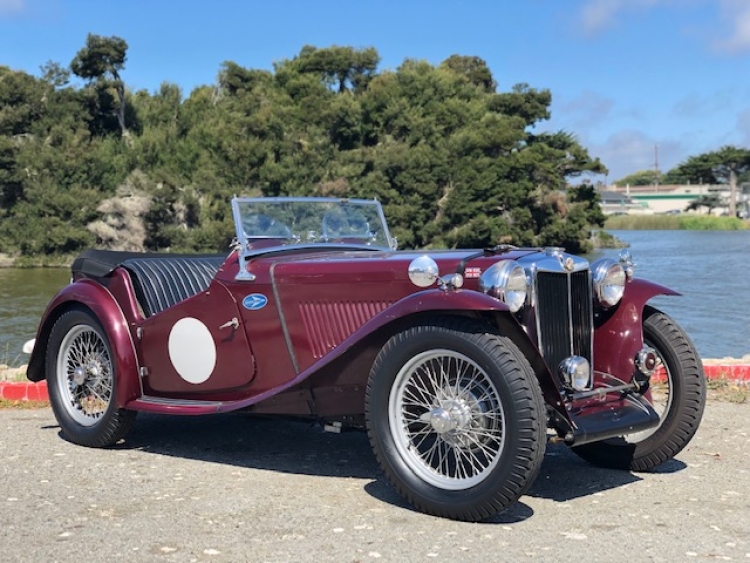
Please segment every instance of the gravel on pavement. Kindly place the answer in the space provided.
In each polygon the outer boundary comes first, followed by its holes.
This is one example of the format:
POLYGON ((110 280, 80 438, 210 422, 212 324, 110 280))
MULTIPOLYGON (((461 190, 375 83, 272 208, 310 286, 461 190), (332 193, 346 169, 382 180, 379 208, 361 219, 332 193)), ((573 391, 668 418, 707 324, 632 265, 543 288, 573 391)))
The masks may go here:
POLYGON ((563 445, 549 445, 541 471, 533 487, 510 509, 485 523, 469 524, 423 515, 405 504, 380 473, 364 432, 324 433, 320 426, 302 422, 255 418, 240 414, 197 417, 140 415, 126 441, 112 449, 88 449, 64 441, 50 409, 0 410, 0 562, 39 561, 271 562, 498 561, 605 561, 609 562, 750 561, 750 405, 710 401, 698 434, 684 451, 654 472, 641 474, 601 469, 588 465, 563 445))

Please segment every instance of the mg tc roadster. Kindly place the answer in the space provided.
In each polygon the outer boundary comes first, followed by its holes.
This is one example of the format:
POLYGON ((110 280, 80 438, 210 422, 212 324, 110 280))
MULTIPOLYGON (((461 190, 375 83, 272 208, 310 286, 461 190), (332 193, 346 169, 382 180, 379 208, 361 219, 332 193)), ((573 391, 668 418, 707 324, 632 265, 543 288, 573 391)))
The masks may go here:
POLYGON ((428 514, 477 522, 507 508, 533 484, 549 440, 564 442, 591 464, 629 470, 651 470, 679 453, 696 432, 704 409, 705 385, 702 363, 691 341, 672 318, 646 303, 656 295, 678 295, 674 290, 634 277, 634 263, 628 254, 591 262, 556 248, 519 248, 507 245, 477 250, 397 250, 378 201, 318 198, 236 198, 231 202, 237 235, 230 253, 221 256, 145 254, 90 250, 77 257, 72 267, 72 282, 51 301, 41 321, 27 372, 31 381, 47 380, 52 408, 66 439, 85 446, 107 448, 125 437, 139 411, 191 416, 234 411, 315 419, 333 428, 365 428, 374 453, 388 480, 409 503, 428 514))

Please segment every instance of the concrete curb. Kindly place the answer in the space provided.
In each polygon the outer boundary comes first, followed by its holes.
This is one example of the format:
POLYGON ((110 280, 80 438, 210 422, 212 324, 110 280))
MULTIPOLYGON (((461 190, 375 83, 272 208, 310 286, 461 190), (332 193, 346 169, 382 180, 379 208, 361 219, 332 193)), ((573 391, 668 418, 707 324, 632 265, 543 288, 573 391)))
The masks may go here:
MULTIPOLYGON (((44 381, 38 383, 24 382, 6 382, 0 381, 0 399, 11 401, 22 401, 49 402, 49 397, 46 382, 44 381)), ((737 365, 729 364, 723 364, 719 365, 704 365, 704 370, 705 374, 708 379, 725 379, 729 381, 746 382, 750 382, 750 364, 737 365)))

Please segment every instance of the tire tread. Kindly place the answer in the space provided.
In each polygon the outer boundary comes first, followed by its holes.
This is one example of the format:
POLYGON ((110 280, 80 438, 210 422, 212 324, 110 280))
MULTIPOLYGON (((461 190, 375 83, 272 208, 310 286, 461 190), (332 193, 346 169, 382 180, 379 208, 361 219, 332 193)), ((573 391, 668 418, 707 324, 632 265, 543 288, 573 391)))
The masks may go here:
POLYGON ((417 509, 428 514, 473 522, 484 520, 505 509, 527 491, 537 475, 545 452, 546 425, 544 404, 540 388, 527 360, 509 338, 497 334, 490 326, 470 319, 438 317, 426 324, 413 327, 392 337, 377 356, 372 368, 365 395, 368 436, 376 458, 389 481, 404 498, 417 509), (439 504, 426 500, 401 481, 395 473, 373 429, 375 425, 374 414, 370 406, 375 400, 377 376, 392 353, 407 340, 418 335, 427 335, 436 331, 445 334, 460 335, 488 356, 498 359, 497 367, 504 376, 511 391, 511 397, 516 405, 527 405, 516 412, 517 420, 522 431, 518 438, 518 445, 508 479, 489 496, 472 506, 456 507, 445 503, 439 504))
POLYGON ((138 412, 116 407, 116 367, 112 366, 114 371, 113 392, 107 410, 96 424, 90 427, 83 427, 69 417, 63 405, 64 398, 58 396, 56 377, 56 359, 63 336, 76 324, 85 323, 97 329, 104 338, 107 348, 111 348, 101 324, 95 316, 87 310, 76 308, 65 312, 57 318, 51 330, 47 352, 46 365, 48 386, 51 406, 64 436, 70 441, 79 445, 95 448, 103 448, 113 446, 129 433, 138 412))

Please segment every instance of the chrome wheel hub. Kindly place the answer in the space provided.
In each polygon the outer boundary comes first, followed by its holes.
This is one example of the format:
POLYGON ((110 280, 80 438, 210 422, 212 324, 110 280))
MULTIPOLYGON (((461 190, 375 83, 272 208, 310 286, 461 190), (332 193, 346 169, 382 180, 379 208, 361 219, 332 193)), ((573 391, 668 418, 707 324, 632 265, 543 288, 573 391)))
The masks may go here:
POLYGON ((426 420, 429 421, 433 429, 439 434, 443 434, 453 429, 455 426, 454 420, 453 420, 449 411, 443 408, 435 408, 427 414, 426 420))
POLYGON ((488 374, 467 356, 451 350, 432 350, 415 356, 399 371, 389 401, 389 422, 399 453, 412 470, 428 483, 446 489, 459 490, 474 486, 486 478, 498 463, 504 446, 504 415, 498 392, 488 374))
POLYGON ((73 369, 72 379, 75 385, 80 386, 84 384, 86 377, 86 371, 82 366, 78 366, 73 369))
POLYGON ((471 436, 467 433, 477 426, 475 421, 481 419, 484 413, 475 401, 473 406, 469 401, 459 398, 444 401, 442 405, 433 409, 419 418, 423 421, 429 422, 435 432, 444 440, 452 446, 471 446, 471 436))

